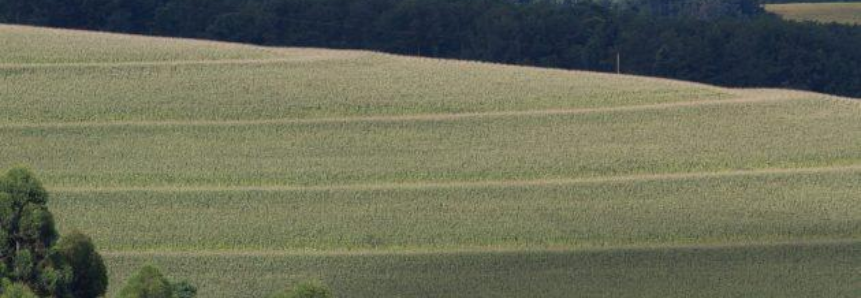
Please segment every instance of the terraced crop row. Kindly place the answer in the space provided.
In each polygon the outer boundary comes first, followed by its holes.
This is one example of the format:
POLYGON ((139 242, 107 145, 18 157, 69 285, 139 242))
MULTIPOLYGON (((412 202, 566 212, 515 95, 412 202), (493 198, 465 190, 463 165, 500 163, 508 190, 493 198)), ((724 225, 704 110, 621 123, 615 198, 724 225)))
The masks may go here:
POLYGON ((861 234, 861 202, 857 198, 861 191, 861 168, 850 172, 761 174, 714 178, 606 182, 531 186, 505 186, 405 189, 284 191, 124 191, 56 193, 51 205, 63 227, 89 231, 102 249, 110 251, 354 251, 422 251, 613 247, 790 242, 797 240, 857 239, 861 234))
POLYGON ((260 297, 305 279, 320 279, 331 285, 336 292, 348 297, 615 297, 629 298, 650 297, 684 298, 731 297, 855 297, 859 293, 857 271, 861 264, 861 245, 849 243, 821 243, 813 244, 733 247, 564 251, 538 251, 439 253, 349 254, 338 255, 296 254, 117 254, 106 257, 112 269, 111 281, 115 283, 129 276, 132 271, 145 263, 155 263, 177 278, 189 278, 202 285, 200 297, 260 297))

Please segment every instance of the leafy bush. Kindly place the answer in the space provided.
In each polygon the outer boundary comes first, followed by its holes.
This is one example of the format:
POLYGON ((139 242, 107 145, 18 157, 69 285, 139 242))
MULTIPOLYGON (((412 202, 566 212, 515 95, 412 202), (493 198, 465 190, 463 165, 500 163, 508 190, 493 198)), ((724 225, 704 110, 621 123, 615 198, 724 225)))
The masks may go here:
POLYGON ((162 275, 158 269, 151 265, 144 265, 134 276, 129 279, 119 295, 120 298, 192 298, 196 296, 197 292, 197 288, 187 281, 183 281, 173 284, 165 277, 162 275))
POLYGON ((125 286, 121 291, 118 297, 123 298, 173 298, 173 288, 168 280, 154 267, 150 265, 146 265, 139 270, 135 275, 128 280, 125 286))
POLYGON ((197 288, 192 284, 187 281, 182 281, 174 284, 173 286, 174 298, 192 298, 196 296, 197 292, 197 288))

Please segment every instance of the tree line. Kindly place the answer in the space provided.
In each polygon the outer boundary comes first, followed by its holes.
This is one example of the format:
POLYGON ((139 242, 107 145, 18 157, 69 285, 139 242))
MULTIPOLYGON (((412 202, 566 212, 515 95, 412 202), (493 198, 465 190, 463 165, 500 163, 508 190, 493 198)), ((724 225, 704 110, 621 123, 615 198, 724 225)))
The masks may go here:
POLYGON ((621 70, 625 73, 681 79, 737 87, 762 86, 800 89, 861 97, 861 36, 859 26, 790 22, 766 13, 756 0, 341 0, 0 0, 0 21, 26 24, 232 41, 277 46, 295 46, 378 50, 392 53, 572 69, 614 71, 617 55, 621 57, 621 70))

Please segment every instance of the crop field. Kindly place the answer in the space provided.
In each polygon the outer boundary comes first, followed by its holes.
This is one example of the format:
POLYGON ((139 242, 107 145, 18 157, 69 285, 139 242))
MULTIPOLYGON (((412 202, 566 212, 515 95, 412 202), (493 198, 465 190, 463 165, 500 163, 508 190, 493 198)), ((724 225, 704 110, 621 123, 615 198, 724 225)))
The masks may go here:
POLYGON ((845 2, 841 3, 801 3, 779 4, 771 4, 765 5, 767 11, 778 14, 787 19, 802 21, 811 21, 829 23, 857 24, 861 25, 861 2, 845 2))
POLYGON ((285 285, 308 277, 325 279, 348 297, 631 297, 857 297, 861 292, 858 285, 861 248, 858 244, 830 243, 826 245, 791 245, 736 247, 589 250, 581 251, 546 251, 362 254, 242 254, 234 255, 212 254, 171 254, 149 253, 112 255, 110 260, 118 269, 114 276, 128 276, 129 270, 150 262, 168 270, 177 276, 195 276, 208 282, 207 295, 230 297, 262 297, 285 285), (238 274, 250 275, 254 278, 234 278, 238 274))
POLYGON ((107 259, 114 294, 132 272, 145 263, 155 263, 174 279, 188 279, 199 286, 201 297, 260 297, 304 279, 321 279, 344 297, 857 297, 861 292, 861 105, 850 99, 787 90, 723 88, 661 79, 396 56, 371 52, 263 47, 0 25, 0 169, 19 164, 31 166, 52 194, 50 205, 61 231, 76 229, 91 235, 107 259))

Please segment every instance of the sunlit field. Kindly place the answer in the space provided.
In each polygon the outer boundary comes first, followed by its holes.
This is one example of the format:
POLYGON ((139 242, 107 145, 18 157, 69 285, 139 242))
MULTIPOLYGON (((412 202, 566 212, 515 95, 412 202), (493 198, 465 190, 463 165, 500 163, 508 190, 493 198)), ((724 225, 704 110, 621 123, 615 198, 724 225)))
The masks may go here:
POLYGON ((787 19, 802 21, 812 21, 826 23, 861 24, 861 3, 855 2, 845 2, 841 3, 801 3, 779 4, 770 4, 765 6, 768 11, 778 14, 787 19))
POLYGON ((723 88, 661 79, 397 56, 372 52, 271 48, 207 42, 0 25, 0 169, 22 164, 33 168, 52 195, 50 206, 62 231, 77 229, 91 236, 106 257, 112 281, 109 293, 116 293, 124 280, 144 263, 156 264, 172 277, 197 283, 202 297, 261 297, 305 279, 323 280, 341 297, 856 297, 861 291, 861 104, 850 99, 787 90, 723 88))

